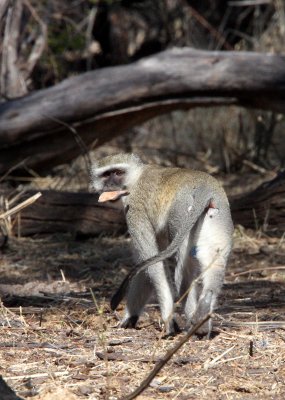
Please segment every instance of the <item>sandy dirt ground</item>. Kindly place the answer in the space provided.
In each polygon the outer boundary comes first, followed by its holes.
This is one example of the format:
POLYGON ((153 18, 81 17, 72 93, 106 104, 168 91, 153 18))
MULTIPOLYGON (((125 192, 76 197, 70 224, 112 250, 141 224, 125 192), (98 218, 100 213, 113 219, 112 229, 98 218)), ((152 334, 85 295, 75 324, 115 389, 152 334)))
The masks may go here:
MULTIPOLYGON (((103 237, 77 241, 69 234, 62 235, 58 234, 35 238, 11 238, 6 248, 1 251, 0 266, 2 307, 0 313, 0 373, 11 388, 23 399, 45 400, 62 399, 120 399, 135 389, 164 354, 183 334, 165 339, 156 304, 149 304, 140 320, 136 330, 117 328, 118 322, 124 312, 122 307, 115 314, 109 310, 109 298, 132 265, 129 237, 103 237)), ((236 228, 234 247, 228 267, 224 286, 215 315, 213 334, 211 340, 200 340, 195 336, 169 361, 147 389, 138 398, 155 399, 285 399, 285 242, 282 238, 236 228)), ((182 328, 184 321, 182 314, 179 320, 182 328)), ((181 311, 178 303, 177 310, 181 311)))

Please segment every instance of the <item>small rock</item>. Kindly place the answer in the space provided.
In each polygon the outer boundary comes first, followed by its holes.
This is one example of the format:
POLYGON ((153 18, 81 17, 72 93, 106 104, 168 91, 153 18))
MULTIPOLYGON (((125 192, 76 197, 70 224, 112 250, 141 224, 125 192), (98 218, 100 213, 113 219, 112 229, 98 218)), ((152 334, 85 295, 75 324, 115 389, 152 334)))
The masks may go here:
POLYGON ((77 390, 78 394, 86 396, 87 395, 89 395, 93 393, 93 389, 91 385, 81 385, 77 387, 77 390))
POLYGON ((110 345, 108 346, 115 346, 120 345, 126 343, 132 342, 134 340, 130 337, 125 337, 127 338, 118 339, 114 339, 110 340, 108 344, 110 345))
POLYGON ((150 387, 157 388, 160 386, 161 382, 159 379, 155 379, 150 383, 150 387))
POLYGON ((175 389, 174 386, 160 386, 158 390, 163 393, 167 393, 175 389))
POLYGON ((251 247, 253 248, 248 248, 247 253, 250 255, 256 255, 260 253, 260 249, 256 247, 251 247))
POLYGON ((269 255, 273 253, 274 249, 274 247, 272 246, 265 245, 260 247, 260 252, 266 255, 269 255))

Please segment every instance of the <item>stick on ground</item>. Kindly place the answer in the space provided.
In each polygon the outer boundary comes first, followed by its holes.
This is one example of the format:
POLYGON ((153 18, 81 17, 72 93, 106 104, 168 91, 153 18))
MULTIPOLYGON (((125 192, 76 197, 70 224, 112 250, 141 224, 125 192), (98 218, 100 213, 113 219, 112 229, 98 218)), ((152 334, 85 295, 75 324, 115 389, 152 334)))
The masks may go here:
POLYGON ((119 400, 131 400, 135 398, 145 390, 149 385, 154 378, 158 373, 170 359, 190 338, 200 327, 212 317, 212 314, 207 314, 204 319, 203 319, 195 325, 189 330, 187 332, 170 350, 168 350, 164 357, 157 363, 153 369, 149 374, 141 383, 137 389, 128 395, 119 400))

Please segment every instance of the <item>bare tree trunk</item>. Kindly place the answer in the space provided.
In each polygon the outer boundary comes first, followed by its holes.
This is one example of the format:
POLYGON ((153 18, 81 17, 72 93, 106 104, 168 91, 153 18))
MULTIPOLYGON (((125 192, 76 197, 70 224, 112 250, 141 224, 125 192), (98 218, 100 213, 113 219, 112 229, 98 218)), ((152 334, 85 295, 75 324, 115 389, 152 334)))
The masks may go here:
POLYGON ((29 2, 25 2, 22 0, 0 0, 0 35, 2 31, 1 26, 5 26, 3 34, 3 38, 0 37, 1 44, 0 49, 0 98, 11 99, 19 97, 28 93, 27 83, 32 71, 34 68, 44 49, 47 35, 47 29, 45 25, 29 2), (37 38, 33 46, 28 50, 29 47, 23 38, 23 25, 23 20, 27 20, 28 10, 34 20, 34 25, 39 25, 41 32, 37 34, 37 38))

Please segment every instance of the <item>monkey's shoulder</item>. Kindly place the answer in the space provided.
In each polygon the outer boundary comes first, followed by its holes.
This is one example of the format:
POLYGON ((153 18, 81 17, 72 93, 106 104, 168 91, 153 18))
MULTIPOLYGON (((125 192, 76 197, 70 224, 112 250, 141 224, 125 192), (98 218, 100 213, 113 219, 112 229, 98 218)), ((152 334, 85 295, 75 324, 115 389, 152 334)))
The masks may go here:
POLYGON ((159 209, 166 212, 177 196, 181 192, 193 195, 197 189, 199 191, 201 190, 214 193, 217 192, 220 194, 224 192, 221 185, 216 179, 206 172, 196 170, 179 168, 173 168, 149 165, 144 168, 144 169, 136 186, 131 190, 130 204, 134 198, 136 208, 142 208, 147 204, 151 204, 155 209, 159 209))

